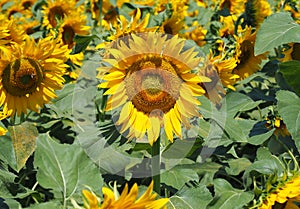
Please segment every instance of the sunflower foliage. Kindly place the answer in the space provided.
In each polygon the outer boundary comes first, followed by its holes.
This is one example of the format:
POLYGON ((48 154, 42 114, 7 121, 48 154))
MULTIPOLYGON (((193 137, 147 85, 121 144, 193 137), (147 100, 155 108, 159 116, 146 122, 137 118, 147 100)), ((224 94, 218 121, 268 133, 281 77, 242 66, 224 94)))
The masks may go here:
POLYGON ((300 207, 300 87, 300 2, 292 0, 186 0, 180 1, 146 0, 1 0, 0 6, 0 209, 21 208, 127 209, 135 208, 200 209, 272 209, 276 208, 295 209, 300 207))

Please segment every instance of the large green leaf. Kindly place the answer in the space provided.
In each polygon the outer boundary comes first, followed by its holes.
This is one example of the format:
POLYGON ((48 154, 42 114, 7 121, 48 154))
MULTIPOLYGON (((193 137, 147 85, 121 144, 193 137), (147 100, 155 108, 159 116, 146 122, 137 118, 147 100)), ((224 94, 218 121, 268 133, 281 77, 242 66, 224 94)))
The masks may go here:
POLYGON ((282 91, 277 92, 276 97, 278 101, 278 111, 284 122, 285 123, 287 128, 295 141, 298 150, 300 150, 300 99, 295 93, 288 91, 280 90, 282 91))
POLYGON ((282 13, 277 13, 270 16, 263 22, 257 34, 255 43, 254 54, 257 55, 261 54, 283 44, 294 42, 300 42, 300 25, 295 22, 291 16, 291 14, 286 12, 280 12, 282 13))
POLYGON ((162 173, 161 176, 161 183, 163 183, 174 188, 179 189, 183 187, 185 183, 189 182, 190 181, 197 181, 199 177, 198 178, 197 172, 191 169, 186 169, 175 166, 175 167, 162 173))
POLYGON ((11 136, 14 149, 15 156, 17 167, 17 171, 21 171, 20 170, 25 164, 27 160, 34 151, 36 147, 36 141, 38 134, 37 128, 31 123, 26 122, 19 125, 11 126, 8 127, 11 136))
POLYGON ((300 61, 293 60, 293 61, 284 62, 279 64, 280 72, 282 73, 285 80, 292 89, 300 96, 300 61))
POLYGON ((186 186, 184 187, 173 196, 169 199, 169 203, 167 204, 167 208, 170 209, 197 209, 201 204, 201 208, 206 208, 206 207, 212 199, 213 199, 211 194, 204 184, 199 186, 190 188, 186 186))
POLYGON ((210 209, 238 209, 242 208, 246 205, 254 198, 254 194, 250 192, 244 192, 246 191, 236 189, 231 186, 230 183, 223 179, 215 179, 214 182, 215 193, 216 193, 214 200, 211 203, 207 208, 210 209))
POLYGON ((48 134, 41 134, 37 141, 37 147, 34 159, 34 164, 37 170, 37 179, 39 184, 45 188, 51 189, 55 197, 63 199, 63 204, 66 205, 67 200, 74 195, 81 192, 85 187, 86 185, 94 189, 95 191, 100 189, 103 183, 99 170, 93 162, 88 158, 83 150, 77 145, 59 144, 51 139, 48 134))

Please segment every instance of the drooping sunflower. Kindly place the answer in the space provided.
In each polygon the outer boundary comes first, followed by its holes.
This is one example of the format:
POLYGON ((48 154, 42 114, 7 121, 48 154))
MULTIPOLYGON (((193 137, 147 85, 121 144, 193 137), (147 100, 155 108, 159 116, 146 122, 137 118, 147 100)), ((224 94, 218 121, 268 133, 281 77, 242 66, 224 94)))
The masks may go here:
POLYGON ((203 70, 201 71, 202 75, 209 77, 212 81, 208 83, 207 83, 203 86, 206 91, 206 97, 207 97, 213 102, 217 104, 221 101, 222 98, 226 93, 225 89, 222 87, 226 87, 230 89, 235 90, 234 85, 239 77, 238 75, 232 73, 233 70, 236 66, 236 61, 234 58, 230 58, 226 59, 221 56, 222 55, 214 56, 211 53, 209 57, 207 62, 206 62, 203 70))
POLYGON ((274 135, 278 137, 280 135, 284 137, 286 136, 290 136, 290 134, 285 124, 281 118, 277 116, 276 117, 272 116, 274 117, 268 118, 266 120, 266 125, 264 126, 270 130, 274 128, 275 128, 274 133, 274 135))
POLYGON ((66 3, 66 1, 62 0, 49 0, 51 1, 47 1, 47 5, 45 5, 41 8, 43 8, 42 12, 43 16, 43 24, 47 29, 56 28, 58 24, 58 20, 59 21, 63 20, 64 17, 69 15, 72 13, 82 14, 84 10, 83 5, 80 5, 78 8, 76 5, 76 0, 71 0, 66 3))
POLYGON ((156 199, 157 194, 153 193, 153 183, 152 181, 145 193, 137 199, 138 193, 138 187, 136 183, 133 186, 129 192, 128 189, 128 185, 126 184, 120 196, 115 196, 118 192, 116 188, 114 188, 114 191, 108 188, 104 187, 102 189, 102 193, 104 194, 104 198, 103 202, 100 207, 99 198, 94 193, 87 190, 83 190, 82 192, 84 196, 84 207, 87 209, 145 209, 162 209, 166 205, 169 200, 166 198, 156 199))
POLYGON ((169 38, 165 35, 157 33, 148 33, 137 36, 133 34, 125 41, 119 41, 115 48, 107 48, 110 58, 104 60, 112 66, 110 67, 100 67, 98 77, 105 81, 98 86, 101 88, 108 88, 104 95, 111 95, 107 103, 107 110, 115 109, 121 106, 121 110, 117 124, 122 126, 120 132, 123 133, 128 130, 127 137, 130 139, 143 137, 147 131, 148 140, 151 145, 156 141, 160 133, 161 126, 164 128, 167 138, 173 142, 173 131, 177 137, 182 137, 181 123, 187 127, 190 125, 188 119, 199 114, 197 110, 200 103, 195 96, 200 96, 206 93, 199 84, 211 81, 207 77, 195 75, 192 71, 197 69, 199 64, 203 58, 197 56, 198 52, 195 52, 193 48, 183 51, 184 41, 176 36, 169 38))
POLYGON ((237 66, 233 71, 233 73, 238 75, 241 79, 248 77, 252 74, 256 72, 260 69, 260 64, 262 60, 267 58, 266 53, 255 56, 254 53, 254 45, 256 38, 256 32, 252 32, 252 28, 251 27, 247 27, 241 32, 240 36, 235 36, 236 42, 237 40, 236 53, 237 66))
POLYGON ((275 189, 270 193, 266 196, 261 204, 258 208, 259 209, 271 209, 275 207, 275 208, 294 209, 299 209, 299 208, 296 204, 296 203, 300 204, 300 175, 296 173, 293 177, 286 181, 278 185, 276 189, 275 189))
POLYGON ((14 44, 11 47, 11 53, 1 54, 0 65, 0 104, 5 110, 9 111, 13 114, 16 113, 19 115, 22 113, 27 113, 27 109, 28 109, 38 112, 40 107, 49 102, 52 98, 56 97, 54 91, 61 88, 64 81, 63 76, 67 65, 63 63, 66 61, 68 51, 67 46, 62 47, 51 37, 46 38, 41 40, 36 44, 34 40, 27 37, 22 45, 14 44))
POLYGON ((290 48, 282 52, 284 55, 284 57, 280 60, 283 62, 292 60, 296 60, 300 61, 300 43, 290 43, 289 46, 290 48))
POLYGON ((245 19, 245 24, 254 27, 259 27, 260 25, 266 17, 272 14, 271 6, 267 0, 248 0, 246 4, 245 14, 246 12, 245 19))

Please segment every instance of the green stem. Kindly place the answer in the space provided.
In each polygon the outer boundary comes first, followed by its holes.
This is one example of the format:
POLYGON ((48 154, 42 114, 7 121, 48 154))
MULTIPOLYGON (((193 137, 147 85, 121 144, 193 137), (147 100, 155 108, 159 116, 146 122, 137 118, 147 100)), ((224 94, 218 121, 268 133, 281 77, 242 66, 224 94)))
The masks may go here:
POLYGON ((156 142, 155 141, 152 147, 152 157, 151 161, 152 169, 152 178, 154 182, 154 191, 160 195, 160 138, 159 136, 156 142))

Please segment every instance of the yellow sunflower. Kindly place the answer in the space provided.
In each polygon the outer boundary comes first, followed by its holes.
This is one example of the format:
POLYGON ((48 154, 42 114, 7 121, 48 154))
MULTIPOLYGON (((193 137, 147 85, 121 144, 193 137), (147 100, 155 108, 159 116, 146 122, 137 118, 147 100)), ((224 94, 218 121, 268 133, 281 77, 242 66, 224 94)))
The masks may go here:
POLYGON ((205 45, 206 41, 204 40, 207 33, 207 30, 202 27, 196 20, 195 22, 193 22, 192 26, 185 26, 186 30, 182 35, 184 38, 189 39, 190 39, 196 42, 198 46, 202 46, 205 45))
POLYGON ((220 27, 219 33, 220 31, 220 36, 222 37, 226 37, 234 34, 235 26, 235 22, 237 21, 238 17, 235 15, 231 15, 229 16, 225 16, 227 17, 222 16, 220 17, 220 21, 222 24, 223 25, 221 29, 220 27))
POLYGON ((254 53, 254 46, 256 38, 256 32, 252 33, 252 29, 253 28, 245 26, 247 27, 241 32, 240 36, 235 36, 236 42, 237 42, 236 51, 237 66, 233 71, 233 73, 238 75, 241 79, 248 77, 252 74, 256 72, 260 69, 260 64, 262 60, 267 58, 266 53, 264 54, 259 55, 255 56, 254 53))
POLYGON ((182 30, 184 27, 184 19, 181 14, 173 13, 171 17, 163 22, 161 26, 160 27, 160 32, 174 35, 178 34, 180 30, 182 30))
POLYGON ((54 90, 61 89, 64 81, 62 76, 65 72, 65 68, 68 67, 65 63, 68 51, 67 46, 61 47, 50 37, 41 40, 36 44, 34 40, 27 37, 27 38, 22 45, 14 44, 10 47, 12 48, 11 53, 1 54, 0 65, 0 106, 7 110, 17 114, 26 113, 28 109, 38 112, 39 108, 56 96, 54 90))
POLYGON ((205 91, 201 88, 199 84, 211 81, 206 77, 202 77, 192 73, 203 59, 197 56, 198 52, 195 52, 193 48, 183 51, 185 41, 176 36, 169 38, 165 35, 154 33, 143 34, 139 37, 133 34, 126 40, 127 44, 122 40, 118 42, 116 48, 107 48, 110 58, 104 60, 112 66, 100 68, 98 77, 105 81, 98 86, 101 88, 108 88, 104 95, 112 95, 107 102, 107 111, 122 106, 117 125, 121 125, 121 134, 128 130, 127 138, 142 138, 147 131, 148 140, 151 145, 155 142, 160 134, 161 127, 164 127, 167 138, 173 142, 173 132, 180 137, 182 136, 181 123, 189 127, 188 119, 199 114, 197 110, 200 103, 195 97, 205 94, 205 91))
MULTIPOLYGON (((113 34, 110 35, 108 39, 111 41, 115 41, 119 38, 126 37, 131 34, 134 33, 154 32, 158 29, 158 27, 154 27, 148 28, 147 27, 149 21, 150 15, 149 13, 141 20, 142 13, 141 12, 139 8, 138 8, 135 15, 131 17, 131 21, 129 21, 122 15, 119 16, 119 24, 118 24, 114 27, 113 34)), ((98 48, 102 48, 106 46, 107 46, 108 42, 103 42, 96 47, 98 48)))
POLYGON ((63 20, 64 17, 69 15, 72 13, 82 14, 84 10, 82 5, 78 7, 76 5, 76 0, 71 0, 66 3, 66 1, 64 0, 49 0, 48 2, 47 0, 47 5, 45 5, 41 8, 43 8, 42 12, 43 16, 43 24, 47 29, 56 28, 59 22, 57 22, 63 20))
POLYGON ((169 201, 168 198, 156 199, 157 194, 153 193, 153 183, 152 181, 145 193, 137 199, 138 193, 138 187, 136 183, 133 186, 129 192, 128 189, 128 185, 126 184, 121 194, 122 195, 117 195, 118 191, 115 187, 113 192, 111 189, 105 187, 101 188, 104 195, 104 199, 100 207, 99 198, 93 193, 87 190, 83 190, 82 192, 84 196, 84 205, 86 209, 162 209, 167 203, 169 201))
POLYGON ((0 42, 10 44, 13 42, 15 42, 19 44, 23 43, 23 41, 25 37, 25 31, 21 29, 15 18, 11 18, 10 20, 4 15, 0 15, 0 21, 2 24, 0 27, 0 42))
POLYGON ((266 197, 258 208, 259 209, 271 209, 276 205, 278 209, 279 208, 292 209, 299 209, 299 207, 294 203, 300 203, 300 174, 296 174, 290 179, 281 184, 278 185, 277 188, 270 193, 266 197))
POLYGON ((282 52, 284 54, 284 58, 281 59, 282 62, 293 60, 297 60, 300 61, 300 43, 290 43, 289 46, 290 48, 282 52))
POLYGON ((75 44, 75 42, 73 40, 76 34, 81 35, 88 35, 90 30, 90 26, 87 26, 86 20, 86 16, 83 14, 82 14, 73 13, 65 17, 59 29, 60 36, 64 44, 68 45, 68 48, 71 49, 75 44))
POLYGON ((220 10, 227 8, 231 15, 232 14, 239 14, 243 12, 244 10, 244 5, 245 1, 243 0, 221 0, 219 4, 219 5, 220 10))
POLYGON ((270 130, 274 128, 275 128, 274 133, 274 135, 278 136, 280 135, 284 137, 286 136, 290 136, 290 134, 285 124, 282 119, 283 118, 281 118, 277 116, 278 117, 276 117, 272 119, 267 118, 266 127, 267 128, 270 130))
POLYGON ((248 0, 246 4, 246 14, 247 18, 246 23, 254 27, 259 27, 260 25, 266 17, 272 14, 271 6, 270 5, 267 0, 248 0))

